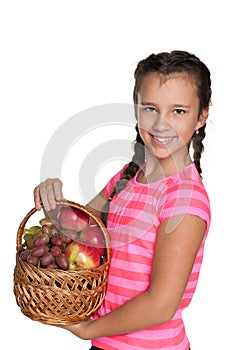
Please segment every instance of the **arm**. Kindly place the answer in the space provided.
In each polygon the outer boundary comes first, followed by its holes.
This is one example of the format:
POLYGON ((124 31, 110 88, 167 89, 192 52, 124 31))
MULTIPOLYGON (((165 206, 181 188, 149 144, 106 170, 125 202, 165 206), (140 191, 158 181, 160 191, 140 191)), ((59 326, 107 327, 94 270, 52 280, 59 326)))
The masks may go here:
POLYGON ((167 233, 167 227, 168 221, 164 221, 160 226, 157 237, 151 275, 151 281, 149 289, 108 314, 94 321, 90 321, 82 322, 77 325, 65 326, 65 328, 81 338, 86 339, 92 339, 100 337, 131 332, 147 328, 169 321, 174 315, 179 305, 186 287, 197 253, 203 239, 206 228, 206 223, 198 217, 193 215, 185 215, 181 217, 178 225, 176 225, 178 216, 169 220, 169 229, 174 224, 173 229, 167 233))
POLYGON ((101 216, 101 211, 104 205, 107 200, 105 193, 105 191, 104 189, 100 191, 100 193, 95 196, 91 201, 86 204, 86 207, 90 209, 91 211, 95 213, 96 216, 100 218, 101 216))

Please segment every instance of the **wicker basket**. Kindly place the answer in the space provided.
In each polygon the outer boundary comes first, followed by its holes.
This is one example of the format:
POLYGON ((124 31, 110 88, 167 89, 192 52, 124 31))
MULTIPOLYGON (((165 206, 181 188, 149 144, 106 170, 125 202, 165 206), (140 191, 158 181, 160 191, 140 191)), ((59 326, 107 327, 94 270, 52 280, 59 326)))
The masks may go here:
POLYGON ((25 225, 30 217, 37 211, 34 207, 25 217, 18 228, 17 237, 16 265, 14 271, 14 292, 17 303, 23 314, 33 320, 48 324, 66 324, 78 323, 93 316, 104 300, 106 289, 108 272, 110 261, 110 243, 108 233, 103 223, 95 214, 85 207, 73 202, 64 200, 56 202, 58 205, 74 207, 88 214, 101 229, 106 245, 106 261, 97 268, 77 270, 67 270, 39 268, 29 264, 21 259, 19 255, 23 248, 22 237, 25 225))

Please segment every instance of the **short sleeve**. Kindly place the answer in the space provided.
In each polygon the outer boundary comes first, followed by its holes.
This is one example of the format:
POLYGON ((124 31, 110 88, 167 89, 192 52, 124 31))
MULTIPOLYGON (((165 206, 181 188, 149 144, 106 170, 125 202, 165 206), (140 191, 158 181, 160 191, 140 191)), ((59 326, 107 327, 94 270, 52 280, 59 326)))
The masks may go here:
POLYGON ((161 222, 175 216, 180 215, 190 214, 195 215, 199 217, 205 221, 207 225, 207 231, 210 224, 210 205, 208 196, 206 190, 201 182, 196 182, 191 179, 176 183, 167 187, 162 199, 162 204, 160 212, 160 218, 161 222))
POLYGON ((123 168, 112 177, 107 183, 104 189, 106 197, 108 198, 113 190, 115 185, 120 179, 125 168, 128 164, 126 164, 123 168))

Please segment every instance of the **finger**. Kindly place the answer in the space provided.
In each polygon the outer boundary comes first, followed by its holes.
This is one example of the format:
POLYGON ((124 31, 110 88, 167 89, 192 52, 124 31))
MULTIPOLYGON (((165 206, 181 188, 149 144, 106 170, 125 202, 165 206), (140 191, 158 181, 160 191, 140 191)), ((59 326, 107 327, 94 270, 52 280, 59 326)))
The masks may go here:
POLYGON ((41 202, 43 206, 46 211, 50 210, 50 206, 48 201, 47 190, 47 186, 46 182, 47 181, 43 182, 38 186, 39 188, 39 193, 41 202))
POLYGON ((42 208, 41 202, 40 191, 39 186, 36 186, 34 190, 34 200, 35 206, 37 210, 41 210, 42 208))
POLYGON ((61 181, 62 180, 56 179, 53 184, 54 193, 56 201, 57 200, 59 200, 64 199, 62 191, 62 187, 63 185, 61 181))
POLYGON ((43 199, 43 193, 44 195, 44 201, 43 201, 45 210, 48 211, 56 209, 56 203, 54 189, 54 180, 52 179, 48 179, 46 182, 45 190, 45 192, 41 193, 42 199, 43 199))

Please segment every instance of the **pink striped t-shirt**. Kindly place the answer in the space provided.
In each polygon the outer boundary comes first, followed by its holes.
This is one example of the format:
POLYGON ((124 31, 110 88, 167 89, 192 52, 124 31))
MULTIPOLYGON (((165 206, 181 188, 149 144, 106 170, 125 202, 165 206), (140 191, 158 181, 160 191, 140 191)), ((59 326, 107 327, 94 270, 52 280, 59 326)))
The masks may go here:
MULTIPOLYGON (((192 298, 197 285, 198 279, 203 257, 204 245, 210 223, 210 207, 207 192, 193 162, 181 171, 154 183, 144 184, 137 182, 137 175, 127 183, 126 188, 116 195, 111 202, 107 227, 111 237, 112 253, 107 290, 105 299, 94 318, 98 318, 108 313, 149 288, 150 276, 157 231, 161 222, 176 215, 189 214, 195 215, 203 219, 207 225, 206 233, 198 253, 187 285, 179 307, 173 318, 168 322, 146 329, 131 333, 99 338, 92 341, 93 345, 106 350, 120 349, 124 350, 147 349, 172 350, 189 350, 189 343, 182 318, 182 310, 188 306, 192 298)), ((105 189, 106 196, 109 196, 115 184, 120 179, 121 171, 108 182, 105 189)))

